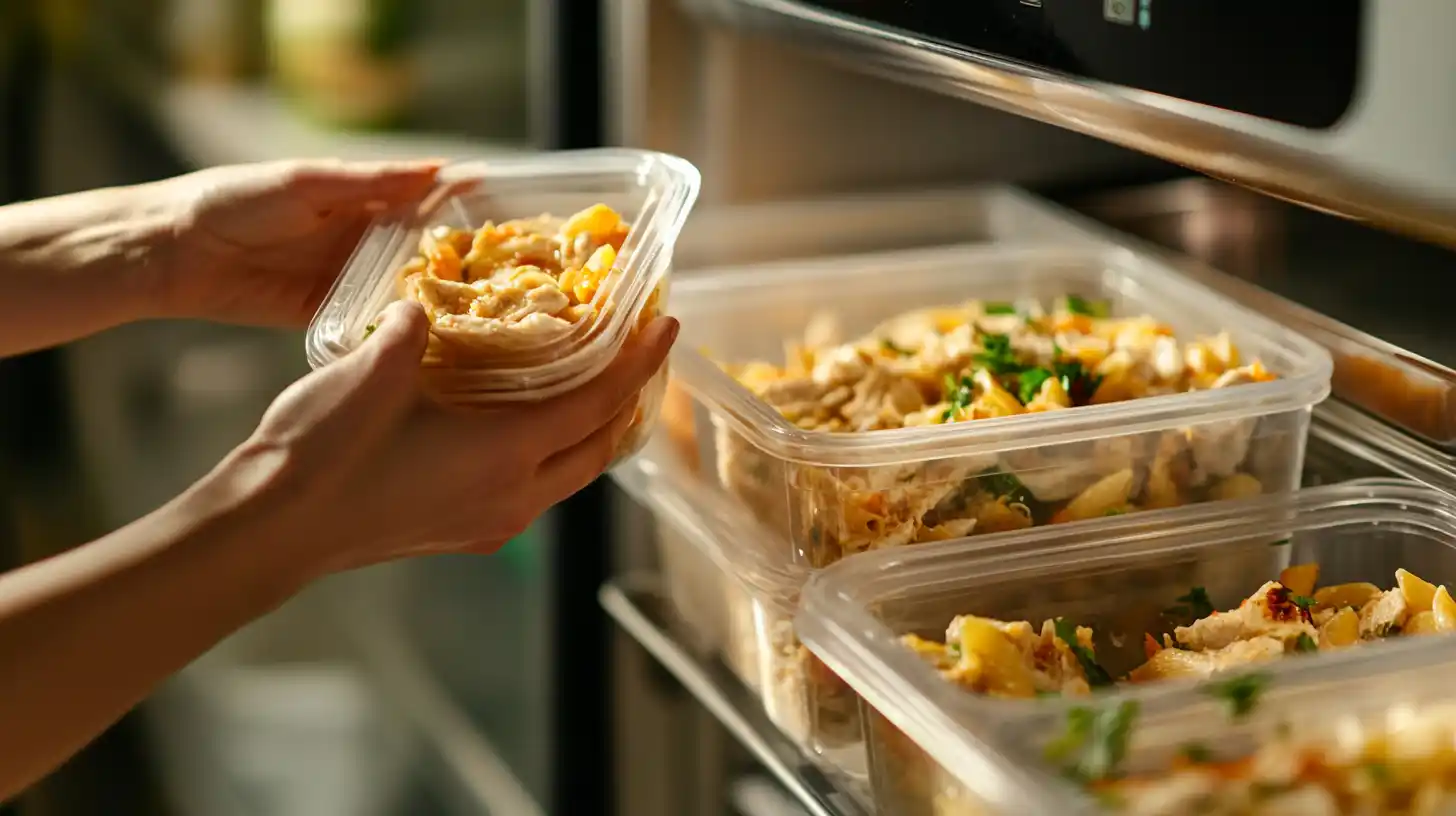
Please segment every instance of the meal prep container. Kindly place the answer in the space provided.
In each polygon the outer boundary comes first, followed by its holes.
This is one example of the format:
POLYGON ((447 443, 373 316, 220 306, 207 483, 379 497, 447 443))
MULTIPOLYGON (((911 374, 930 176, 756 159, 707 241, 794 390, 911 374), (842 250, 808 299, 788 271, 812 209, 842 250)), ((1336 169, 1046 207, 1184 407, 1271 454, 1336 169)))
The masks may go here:
POLYGON ((695 403, 690 416, 674 416, 675 438, 695 441, 702 471, 715 474, 721 488, 788 540, 784 561, 816 569, 862 550, 908 543, 917 517, 954 493, 1028 491, 1034 505, 1093 498, 1091 489, 1106 477, 1127 472, 1144 473, 1160 454, 1160 441, 1190 442, 1196 468, 1214 484, 1244 473, 1261 492, 1278 492, 1298 487, 1310 407, 1328 395, 1331 362, 1324 349, 1210 291, 1124 252, 1107 250, 960 247, 696 273, 678 282, 674 310, 684 327, 672 358, 675 374, 695 403), (1028 415, 861 433, 803 431, 739 384, 715 362, 782 361, 785 343, 800 340, 811 313, 833 313, 847 337, 859 336, 889 317, 918 308, 953 305, 974 298, 999 301, 1048 300, 1067 294, 1107 301, 1114 316, 1149 314, 1170 324, 1182 340, 1229 331, 1244 360, 1261 359, 1279 380, 1028 415))
MULTIPOLYGON (((665 415, 666 442, 654 459, 671 459, 756 519, 773 551, 763 554, 783 573, 802 576, 852 553, 839 543, 865 531, 866 506, 932 505, 955 490, 1002 490, 1010 474, 1040 499, 1070 499, 1119 469, 1142 473, 1157 462, 1160 441, 1189 439, 1204 468, 1216 479, 1236 480, 1271 494, 1298 488, 1311 407, 1329 392, 1330 360, 1325 350, 1228 300, 1125 252, 1092 248, 1054 249, 975 245, 692 273, 678 281, 674 310, 684 328, 673 354, 674 378, 665 415), (1150 314, 1171 324, 1181 339, 1229 331, 1245 360, 1258 358, 1280 378, 1272 382, 1040 414, 866 433, 827 433, 800 430, 732 379, 715 361, 781 360, 785 342, 799 337, 814 310, 833 312, 849 338, 907 310, 958 303, 969 299, 1046 301, 1069 293, 1108 301, 1113 315, 1150 314)), ((801 649, 789 632, 778 657, 805 665, 777 673, 788 684, 803 678, 811 687, 798 693, 811 706, 811 745, 823 755, 854 755, 861 730, 853 693, 801 649)))
MULTIPOLYGON (((897 814, 1074 813, 1079 794, 1040 759, 1044 743, 1058 733, 1070 709, 1102 701, 1136 697, 1149 714, 1194 718, 1207 696, 1194 681, 1174 680, 1124 687, 1087 697, 1022 700, 979 696, 949 683, 898 641, 907 633, 940 639, 953 616, 964 614, 1034 622, 1060 617, 1094 628, 1098 660, 1116 677, 1142 662, 1142 633, 1169 631, 1161 613, 1194 586, 1204 586, 1216 610, 1230 609, 1289 564, 1318 562, 1321 585, 1362 581, 1391 589, 1401 567, 1435 584, 1456 585, 1456 506, 1449 494, 1405 480, 1368 479, 1287 494, 1208 504, 866 554, 814 575, 802 591, 796 631, 813 653, 861 697, 872 787, 880 812, 897 814)), ((1409 636, 1316 655, 1293 656, 1248 667, 1280 686, 1295 679, 1379 672, 1437 659, 1456 662, 1456 640, 1440 636, 1409 636)))
MULTIPOLYGON (((418 207, 381 215, 368 230, 312 322, 306 338, 307 357, 317 369, 356 350, 386 304, 399 298, 399 271, 417 253, 421 234, 439 225, 474 230, 487 220, 502 221, 548 213, 563 217, 600 202, 613 208, 632 224, 614 269, 596 293, 597 319, 581 322, 568 336, 543 343, 522 345, 479 367, 461 368, 439 364, 422 366, 427 386, 449 401, 464 404, 534 401, 572 390, 595 376, 609 364, 628 337, 665 307, 672 250, 699 192, 700 174, 689 162, 669 155, 638 150, 610 149, 548 153, 543 155, 453 163, 441 169, 436 190, 418 207)), ((662 375, 644 393, 635 441, 639 443, 654 421, 666 375, 662 375)))

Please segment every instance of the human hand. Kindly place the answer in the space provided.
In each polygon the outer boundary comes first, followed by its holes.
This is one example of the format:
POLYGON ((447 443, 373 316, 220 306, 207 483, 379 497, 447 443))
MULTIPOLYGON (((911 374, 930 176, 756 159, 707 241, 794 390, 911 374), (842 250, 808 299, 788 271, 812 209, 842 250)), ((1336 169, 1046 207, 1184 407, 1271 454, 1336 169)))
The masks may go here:
POLYGON ((151 269, 147 285, 159 316, 195 318, 242 324, 299 327, 307 325, 372 219, 381 209, 420 201, 432 188, 440 162, 347 163, 326 161, 288 161, 212 168, 161 182, 154 187, 169 212, 172 226, 159 260, 151 269))
POLYGON ((490 553, 521 532, 545 510, 584 487, 609 465, 631 424, 640 391, 663 364, 679 327, 673 318, 659 318, 627 343, 607 370, 579 389, 544 401, 472 410, 439 405, 421 392, 418 367, 426 345, 428 321, 417 305, 399 302, 386 309, 372 335, 356 352, 302 379, 277 398, 253 436, 220 467, 223 478, 241 490, 260 493, 270 535, 293 549, 312 576, 412 555, 447 552, 490 553))

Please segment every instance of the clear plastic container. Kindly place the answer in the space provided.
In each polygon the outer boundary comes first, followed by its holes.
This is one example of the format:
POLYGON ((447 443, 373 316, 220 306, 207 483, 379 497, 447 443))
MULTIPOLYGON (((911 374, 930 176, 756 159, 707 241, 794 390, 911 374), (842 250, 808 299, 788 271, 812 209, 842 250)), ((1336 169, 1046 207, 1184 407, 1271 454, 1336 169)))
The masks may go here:
MULTIPOLYGON (((469 367, 454 364, 451 349, 459 340, 435 332, 422 372, 428 388, 452 402, 469 405, 539 400, 572 390, 603 371, 630 335, 664 310, 673 247, 699 192, 700 177, 693 165, 677 157, 645 151, 612 149, 550 153, 536 156, 455 163, 442 168, 438 188, 425 202, 404 212, 385 213, 370 227, 312 322, 305 343, 310 364, 317 369, 357 349, 384 306, 400 297, 400 270, 417 254, 422 234, 438 226, 476 230, 483 222, 532 217, 544 213, 565 216, 599 203, 612 207, 631 225, 614 266, 592 299, 592 316, 579 320, 567 333, 539 341, 516 335, 497 348, 473 350, 469 367)), ((637 425, 644 431, 652 425, 666 375, 647 389, 637 425)))
MULTIPOLYGON (((1056 771, 1041 760, 1041 749, 1060 729, 1070 709, 1100 700, 1138 699, 1147 712, 1191 713, 1206 697, 1198 682, 1177 680, 1122 687, 1088 698, 1007 699, 974 695, 946 681, 898 640, 907 633, 939 638, 952 618, 960 614, 1036 622, 1061 616, 1095 630, 1097 659, 1116 677, 1142 662, 1142 634, 1168 631, 1162 612, 1194 586, 1204 586, 1215 609, 1230 609, 1287 565, 1318 562, 1321 585, 1362 581, 1390 589, 1400 567, 1436 584, 1456 585, 1456 508, 1445 493, 1404 480, 1373 479, 1280 494, 867 554, 814 575, 802 592, 796 627, 803 642, 862 698, 871 782, 880 812, 901 814, 1020 813, 1076 813, 1077 789, 1056 781, 1056 771)), ((1346 649, 1259 663, 1247 670, 1264 673, 1275 686, 1296 678, 1388 669, 1434 659, 1456 660, 1456 638, 1407 636, 1346 649)))
MULTIPOLYGON (((1119 470, 1145 471, 1158 463, 1160 443, 1191 438, 1212 478, 1275 493, 1298 488, 1311 406, 1327 393, 1330 363, 1322 349, 1207 291, 1119 251, 970 246, 787 263, 686 275, 678 281, 674 310, 685 327, 674 354, 663 445, 646 455, 655 467, 676 463, 684 472, 664 490, 693 480, 754 517, 762 534, 730 540, 730 559, 754 541, 755 557, 733 564, 734 574, 765 569, 798 577, 839 559, 845 550, 834 545, 869 500, 894 505, 916 490, 937 497, 1003 483, 1006 474, 1067 499, 1119 470), (1152 313, 1186 336, 1229 330, 1245 357, 1259 357, 1282 378, 1277 382, 1006 419, 858 434, 801 431, 744 389, 699 350, 734 361, 778 358, 787 339, 799 337, 812 309, 832 310, 849 336, 908 309, 956 303, 973 297, 1002 300, 1036 297, 1046 300, 1069 293, 1109 300, 1114 314, 1152 313)), ((792 692, 810 707, 811 745, 852 774, 862 768, 857 705, 848 688, 797 643, 788 628, 772 654, 780 683, 808 685, 792 692)))
POLYGON ((1148 470, 1190 452, 1190 484, 1178 486, 1182 501, 1297 488, 1311 406, 1328 394, 1331 365, 1328 353, 1311 342, 1155 265, 1118 251, 1000 247, 959 247, 696 273, 678 282, 673 311, 683 322, 683 336, 672 355, 675 375, 697 403, 691 422, 703 471, 715 473, 722 488, 788 539, 784 561, 818 569, 855 552, 912 542, 922 519, 944 500, 1014 493, 1050 513, 1075 500, 1090 507, 1110 476, 1136 504, 1148 470), (714 362, 780 361, 786 342, 801 339, 809 312, 832 312, 846 337, 858 336, 885 319, 912 309, 951 305, 970 299, 1047 301, 1069 293, 1108 301, 1113 315, 1149 314, 1168 323, 1185 339, 1228 331, 1245 359, 1258 358, 1280 378, 1275 381, 1012 417, 862 433, 803 431, 739 384, 714 362))

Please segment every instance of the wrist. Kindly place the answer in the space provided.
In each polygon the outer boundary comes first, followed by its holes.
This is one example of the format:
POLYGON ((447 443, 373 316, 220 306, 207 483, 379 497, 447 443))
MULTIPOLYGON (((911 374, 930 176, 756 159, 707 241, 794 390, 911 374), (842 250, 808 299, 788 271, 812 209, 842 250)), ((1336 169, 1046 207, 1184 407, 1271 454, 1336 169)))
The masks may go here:
POLYGON ((292 453, 284 446, 267 445, 251 440, 236 448, 207 476, 180 500, 189 506, 184 515, 206 519, 204 525, 217 547, 230 551, 226 558, 235 559, 255 591, 265 597, 288 598, 328 572, 325 558, 318 551, 319 535, 309 528, 309 517, 296 511, 298 491, 292 453))

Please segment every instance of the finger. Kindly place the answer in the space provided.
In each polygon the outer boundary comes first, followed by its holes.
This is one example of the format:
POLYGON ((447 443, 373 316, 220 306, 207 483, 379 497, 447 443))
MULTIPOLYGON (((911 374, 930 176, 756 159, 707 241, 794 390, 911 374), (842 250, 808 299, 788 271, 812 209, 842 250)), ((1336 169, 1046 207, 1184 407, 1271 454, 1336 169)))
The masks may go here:
POLYGON ((292 385, 272 404, 261 425, 264 431, 278 438, 293 439, 304 433, 309 442, 338 456, 360 439, 371 438, 374 432, 397 421, 400 415, 413 408, 419 399, 418 368, 428 335, 428 322, 418 304, 400 302, 389 306, 375 323, 376 328, 358 351, 292 385))
POLYGON ((636 417, 638 400, 634 395, 607 423, 578 443, 549 457, 540 467, 530 489, 531 494, 539 497, 543 506, 553 505, 576 493, 603 473, 615 458, 622 442, 631 428, 636 417))
POLYGON ((289 163, 281 167, 285 186, 299 193, 317 207, 391 205, 416 201, 427 195, 434 186, 437 174, 445 162, 434 160, 408 162, 360 162, 350 163, 327 161, 289 163))
POLYGON ((603 425, 604 418, 615 416, 623 405, 641 391, 662 366, 679 330, 679 323, 672 317, 662 317, 655 320, 635 338, 629 339, 612 363, 599 375, 581 387, 543 402, 535 413, 543 427, 558 428, 557 451, 582 441, 603 425))

